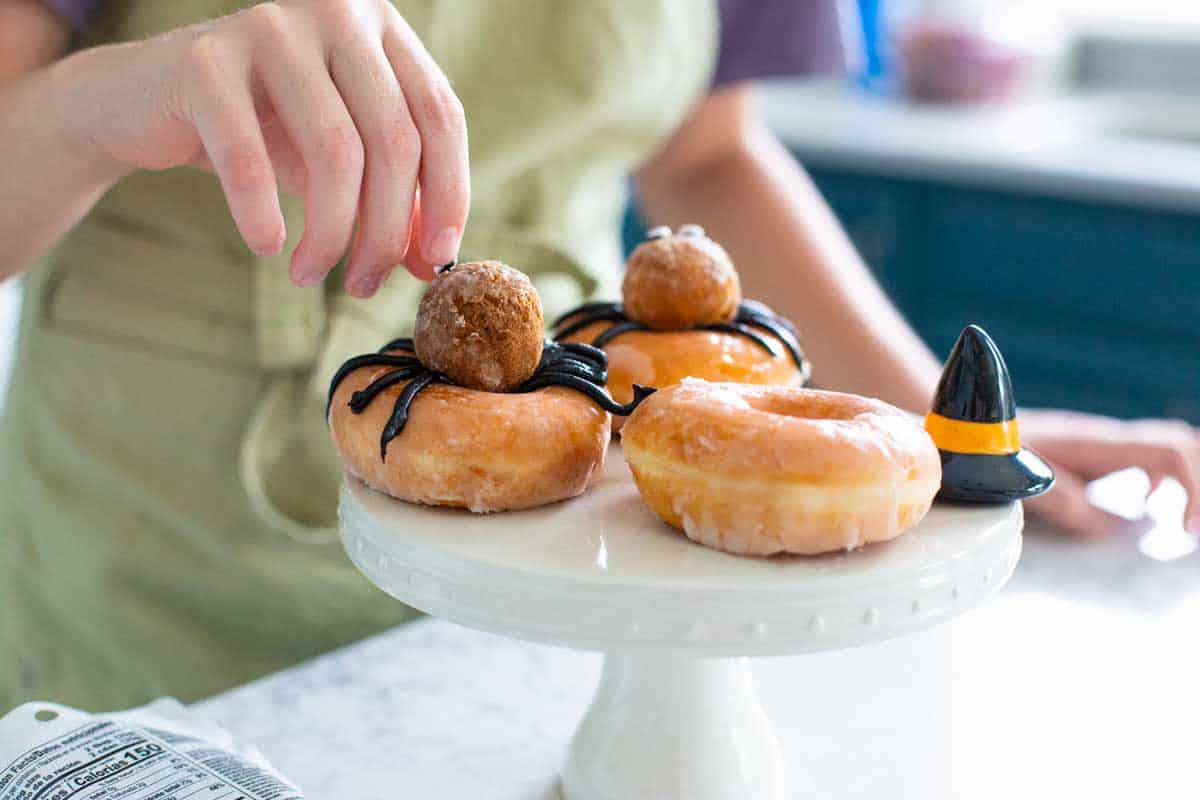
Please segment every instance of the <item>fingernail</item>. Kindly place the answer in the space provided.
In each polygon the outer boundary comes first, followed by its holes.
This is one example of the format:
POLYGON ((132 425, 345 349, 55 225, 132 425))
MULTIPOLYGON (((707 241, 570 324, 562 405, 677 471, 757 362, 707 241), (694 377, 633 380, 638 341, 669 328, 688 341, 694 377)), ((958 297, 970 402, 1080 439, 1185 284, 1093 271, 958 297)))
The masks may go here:
POLYGON ((282 250, 286 242, 286 230, 281 230, 278 235, 276 241, 272 244, 262 247, 255 247, 251 249, 258 255, 265 257, 278 255, 282 250))
POLYGON ((300 273, 296 278, 296 283, 302 287, 312 287, 322 282, 324 275, 318 272, 313 273, 300 273))
POLYGON ((446 228, 441 231, 429 242, 424 255, 426 261, 433 264, 443 264, 453 261, 457 258, 459 246, 459 231, 454 228, 446 228))
POLYGON ((293 254, 289 268, 289 273, 293 282, 298 286, 303 287, 309 287, 314 286, 321 282, 324 277, 324 273, 318 270, 313 270, 311 266, 303 264, 303 259, 298 252, 293 254))
POLYGON ((362 279, 355 284, 353 294, 357 297, 366 299, 373 296, 378 289, 381 283, 381 276, 377 275, 371 275, 362 279))

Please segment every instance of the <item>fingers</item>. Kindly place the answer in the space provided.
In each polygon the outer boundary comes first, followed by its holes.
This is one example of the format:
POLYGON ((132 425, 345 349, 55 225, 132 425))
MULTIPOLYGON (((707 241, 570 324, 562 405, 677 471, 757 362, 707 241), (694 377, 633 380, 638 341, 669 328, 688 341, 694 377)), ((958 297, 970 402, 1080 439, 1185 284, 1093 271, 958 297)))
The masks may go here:
POLYGON ((1200 431, 1185 422, 1161 419, 1125 421, 1090 415, 1055 412, 1033 414, 1033 446, 1044 456, 1082 480, 1093 479, 1127 467, 1138 467, 1150 474, 1152 491, 1166 477, 1174 477, 1185 487, 1189 500, 1185 513, 1185 526, 1200 535, 1200 431))
POLYGON ((1087 498, 1085 481, 1059 464, 1052 464, 1055 471, 1055 484, 1048 494, 1025 501, 1026 509, 1066 533, 1079 538, 1099 538, 1129 527, 1129 522, 1094 505, 1087 498))
POLYGON ((402 262, 409 245, 409 235, 421 157, 422 143, 392 68, 381 47, 353 47, 331 54, 331 74, 362 139, 366 156, 357 235, 349 258, 345 280, 347 291, 358 297, 369 297, 374 293, 392 268, 402 262))
POLYGON ((445 77, 417 37, 390 4, 344 1, 320 3, 263 3, 203 26, 194 55, 200 88, 194 99, 196 133, 206 152, 195 163, 210 163, 220 176, 233 215, 246 242, 258 253, 278 253, 286 237, 278 196, 281 184, 304 191, 305 232, 291 258, 290 275, 297 284, 311 287, 322 280, 353 244, 347 264, 347 290, 360 297, 371 296, 394 265, 404 263, 417 277, 432 277, 434 267, 456 259, 469 207, 469 173, 466 127, 463 109, 445 77))
POLYGON ((1159 464, 1153 465, 1155 472, 1173 474, 1188 492, 1188 505, 1183 511, 1183 525, 1194 534, 1200 534, 1200 433, 1185 423, 1175 423, 1167 422, 1163 424, 1174 426, 1175 437, 1171 440, 1169 446, 1161 452, 1159 464))
POLYGON ((285 23, 282 10, 271 3, 255 7, 260 13, 260 36, 264 34, 272 43, 270 54, 258 59, 257 70, 280 121, 303 160, 305 177, 305 232, 290 261, 291 279, 300 286, 312 286, 322 281, 347 250, 354 228, 365 163, 364 146, 355 125, 328 71, 321 47, 307 42, 285 23))
POLYGON ((1200 432, 1186 422, 1171 420, 1140 420, 1128 423, 1129 437, 1135 444, 1128 446, 1132 456, 1136 456, 1131 465, 1143 467, 1151 477, 1152 485, 1156 487, 1167 475, 1176 478, 1183 486, 1189 498, 1184 517, 1185 528, 1200 535, 1200 432))
POLYGON ((437 267, 449 262, 434 264, 424 259, 420 253, 420 247, 414 243, 419 242, 419 232, 421 225, 422 212, 421 207, 421 194, 419 190, 414 199, 414 209, 411 222, 409 237, 410 245, 403 261, 404 265, 413 276, 421 280, 430 281, 435 276, 437 267))
POLYGON ((189 56, 195 79, 191 105, 193 120, 207 159, 219 177, 232 216, 242 237, 251 250, 260 255, 274 255, 282 249, 286 236, 286 228, 280 208, 276 178, 262 134, 249 87, 249 64, 240 58, 236 48, 224 47, 212 37, 200 36, 193 43, 189 56))
POLYGON ((402 90, 420 137, 421 159, 419 176, 422 208, 418 243, 420 260, 426 264, 441 265, 456 259, 470 204, 469 164, 467 130, 463 108, 445 76, 417 37, 398 15, 394 15, 393 23, 384 34, 384 48, 402 90))

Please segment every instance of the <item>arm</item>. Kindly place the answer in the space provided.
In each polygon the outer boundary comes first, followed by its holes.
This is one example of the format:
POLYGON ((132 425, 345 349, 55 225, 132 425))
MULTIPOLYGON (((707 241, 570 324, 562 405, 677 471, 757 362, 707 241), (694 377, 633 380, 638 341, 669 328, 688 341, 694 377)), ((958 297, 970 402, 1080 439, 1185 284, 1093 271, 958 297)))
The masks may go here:
POLYGON ((0 279, 24 269, 84 215, 106 189, 130 170, 196 165, 216 172, 242 237, 253 251, 266 255, 281 250, 286 234, 278 196, 279 190, 304 193, 305 230, 291 258, 291 279, 303 286, 319 283, 348 250, 346 287, 357 296, 371 296, 393 266, 402 263, 420 277, 432 277, 434 265, 455 259, 470 203, 465 117, 447 79, 394 7, 384 0, 293 0, 258 4, 232 15, 142 41, 92 48, 46 65, 62 47, 66 32, 33 0, 0 0, 0 42, 30 41, 33 45, 0 50, 0 239, 16 244, 0 253, 0 279))
POLYGON ((65 22, 38 0, 0 0, 0 81, 15 77, 48 63, 59 56, 65 49, 70 39, 70 32, 65 22))
POLYGON ((796 321, 814 365, 814 381, 824 387, 876 396, 913 411, 926 411, 940 372, 940 365, 882 292, 814 185, 762 122, 755 94, 748 88, 740 86, 718 91, 700 105, 664 148, 636 173, 638 195, 648 216, 659 224, 699 223, 728 248, 741 274, 744 295, 768 300, 777 311, 796 321))
MULTIPOLYGON (((645 210, 655 224, 700 223, 727 246, 741 274, 746 297, 768 299, 776 309, 797 322, 814 365, 814 378, 821 386, 880 397, 911 411, 926 412, 940 373, 940 365, 883 294, 815 187, 762 121, 753 92, 743 85, 716 92, 698 106, 668 143, 636 173, 637 189, 645 210)), ((1161 420, 1123 421, 1073 412, 1022 410, 1022 437, 1054 465, 1059 480, 1054 492, 1029 502, 1029 509, 1074 534, 1091 535, 1112 530, 1123 522, 1090 504, 1085 492, 1086 482, 1130 465, 1146 469, 1155 484, 1165 476, 1175 477, 1186 487, 1190 498, 1186 520, 1190 529, 1200 534, 1200 432, 1185 423, 1161 420)))
POLYGON ((65 94, 63 69, 46 67, 61 54, 69 39, 68 25, 37 0, 0 0, 0 150, 3 154, 5 180, 0 181, 0 240, 10 244, 0 250, 0 280, 9 277, 36 259, 83 216, 121 172, 85 142, 73 140, 60 100, 65 94))

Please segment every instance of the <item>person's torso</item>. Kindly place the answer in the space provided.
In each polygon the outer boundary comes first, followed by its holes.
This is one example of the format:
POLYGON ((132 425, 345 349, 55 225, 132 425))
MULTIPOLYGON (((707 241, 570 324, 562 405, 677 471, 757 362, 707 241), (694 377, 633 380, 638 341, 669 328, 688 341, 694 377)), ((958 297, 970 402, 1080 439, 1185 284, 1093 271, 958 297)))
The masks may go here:
MULTIPOLYGON (((401 609, 366 584, 344 558, 332 527, 341 470, 321 416, 325 383, 341 361, 408 329, 422 285, 399 269, 372 301, 353 300, 333 280, 323 289, 297 289, 287 281, 286 257, 256 258, 240 241, 215 177, 192 168, 137 173, 122 182, 28 275, 19 346, 0 434, 0 540, 0 646, 16 654, 17 675, 0 668, 0 702, 8 691, 52 696, 85 705, 135 702, 162 691, 193 698, 402 620, 401 609)), ((667 0, 403 0, 398 5, 452 81, 467 111, 472 161, 472 208, 462 258, 499 258, 532 274, 550 316, 592 292, 613 294, 620 263, 618 223, 624 205, 626 173, 675 127, 707 83, 715 52, 715 8, 709 3, 667 0)), ((108 0, 84 44, 132 40, 222 15, 249 4, 226 0, 108 0)), ((291 247, 298 239, 303 215, 299 198, 284 198, 291 247)))

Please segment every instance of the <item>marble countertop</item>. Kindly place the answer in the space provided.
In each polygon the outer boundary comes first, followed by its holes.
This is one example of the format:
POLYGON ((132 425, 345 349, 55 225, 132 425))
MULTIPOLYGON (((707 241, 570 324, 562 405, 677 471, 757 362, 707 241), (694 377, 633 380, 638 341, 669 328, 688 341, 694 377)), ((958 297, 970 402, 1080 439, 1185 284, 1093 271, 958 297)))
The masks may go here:
MULTIPOLYGON (((1027 531, 1024 553, 1013 580, 991 604, 938 628, 877 645, 846 651, 755 661, 756 682, 789 762, 809 770, 818 797, 886 800, 1024 797, 1195 797, 1200 786, 1194 767, 1193 731, 1200 718, 1200 669, 1200 552, 1179 527, 1183 489, 1168 481, 1149 504, 1158 526, 1084 544, 1035 528, 1027 531)), ((600 669, 599 655, 521 643, 427 618, 200 703, 194 709, 257 746, 314 798, 477 800, 541 800, 554 796, 554 780, 572 732, 590 700, 600 669)), ((1126 475, 1092 485, 1109 508, 1136 515, 1141 477, 1126 475)), ((0 283, 0 323, 16 309, 15 285, 0 283)), ((0 346, 0 386, 7 352, 0 346)))
MULTIPOLYGON (((1027 533, 1025 553, 1011 584, 991 604, 936 629, 873 646, 808 656, 755 660, 753 667, 760 694, 778 732, 792 773, 807 768, 815 795, 792 782, 795 796, 939 800, 945 798, 1195 796, 1193 726, 1200 718, 1200 695, 1194 688, 1200 657, 1195 631, 1200 620, 1200 556, 1172 525, 1183 501, 1177 484, 1157 529, 1082 545, 1034 528, 1027 533)), ((427 618, 204 702, 193 708, 257 746, 313 797, 537 800, 554 797, 554 777, 599 675, 599 655, 522 643, 427 618)))
POLYGON ((1139 94, 1046 95, 1007 104, 952 107, 916 104, 902 98, 873 94, 842 81, 781 82, 765 88, 769 123, 806 164, 880 174, 1190 212, 1200 212, 1200 172, 1193 168, 1200 151, 1200 102, 1179 96, 1139 94))
MULTIPOLYGON (((1169 482, 1150 501, 1157 527, 1081 544, 1032 527, 1013 580, 991 604, 945 625, 901 639, 851 650, 753 662, 758 688, 794 773, 807 768, 816 791, 805 796, 858 800, 934 800, 1027 797, 1196 797, 1194 729, 1200 720, 1200 641, 1200 550, 1178 527, 1184 499, 1179 485, 1169 482)), ((258 747, 313 798, 477 800, 543 800, 554 796, 554 778, 599 676, 600 656, 508 640, 427 618, 200 703, 193 708, 258 747)), ((1096 496, 1112 509, 1137 514, 1140 476, 1125 475, 1092 485, 1096 496)), ((10 322, 17 303, 14 283, 0 284, 0 323, 10 322)), ((1 387, 8 349, 0 346, 1 387)))

